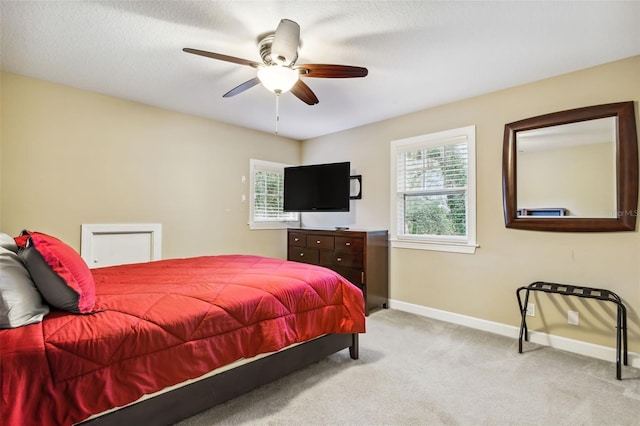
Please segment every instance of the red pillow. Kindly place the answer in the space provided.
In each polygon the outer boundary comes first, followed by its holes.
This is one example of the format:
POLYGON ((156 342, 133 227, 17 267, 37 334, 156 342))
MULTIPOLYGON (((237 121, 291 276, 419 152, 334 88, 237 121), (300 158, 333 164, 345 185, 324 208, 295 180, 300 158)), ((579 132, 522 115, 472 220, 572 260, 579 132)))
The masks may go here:
POLYGON ((93 277, 87 265, 75 250, 56 238, 45 234, 25 230, 15 240, 20 248, 18 253, 43 297, 50 305, 59 309, 76 313, 89 313, 93 311, 95 300, 95 285, 93 277))

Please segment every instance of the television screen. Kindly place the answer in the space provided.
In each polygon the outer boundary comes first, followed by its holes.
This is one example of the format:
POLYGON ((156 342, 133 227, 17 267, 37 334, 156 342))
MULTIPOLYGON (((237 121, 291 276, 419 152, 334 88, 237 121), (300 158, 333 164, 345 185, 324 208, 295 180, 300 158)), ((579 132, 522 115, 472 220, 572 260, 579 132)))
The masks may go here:
POLYGON ((350 163, 346 162, 336 163, 311 165, 294 167, 285 167, 284 172, 284 211, 309 212, 324 212, 349 211, 350 189, 350 163))

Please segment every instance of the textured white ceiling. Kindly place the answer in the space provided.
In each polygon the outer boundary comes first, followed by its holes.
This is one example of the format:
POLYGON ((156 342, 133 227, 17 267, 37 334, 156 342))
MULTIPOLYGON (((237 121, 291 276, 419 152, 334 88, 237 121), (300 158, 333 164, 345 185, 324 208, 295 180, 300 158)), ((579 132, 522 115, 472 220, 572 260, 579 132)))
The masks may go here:
POLYGON ((298 0, 228 1, 0 1, 1 26, 1 64, 3 70, 267 132, 275 131, 275 96, 260 85, 232 98, 221 98, 228 90, 256 76, 253 68, 183 53, 183 46, 260 61, 256 43, 259 35, 274 31, 280 19, 288 18, 300 23, 302 43, 298 63, 326 63, 365 66, 370 71, 366 79, 305 79, 321 102, 310 107, 288 93, 280 98, 280 135, 302 140, 615 60, 640 54, 640 1, 392 1, 304 1, 298 0))

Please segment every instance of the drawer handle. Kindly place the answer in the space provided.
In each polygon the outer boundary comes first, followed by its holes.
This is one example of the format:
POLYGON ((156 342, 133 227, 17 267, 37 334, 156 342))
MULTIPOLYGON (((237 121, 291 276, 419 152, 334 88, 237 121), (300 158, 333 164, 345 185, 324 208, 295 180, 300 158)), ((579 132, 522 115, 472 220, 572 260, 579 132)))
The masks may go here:
POLYGON ((319 240, 317 240, 316 243, 319 244, 322 242, 319 240))
POLYGON ((346 246, 350 246, 352 244, 350 242, 346 242, 345 244, 346 246))
POLYGON ((337 258, 337 261, 340 262, 342 261, 342 258, 337 258))
POLYGON ((304 253, 300 253, 300 257, 304 257, 304 253))
POLYGON ((299 240, 299 238, 294 238, 294 242, 298 242, 299 240))

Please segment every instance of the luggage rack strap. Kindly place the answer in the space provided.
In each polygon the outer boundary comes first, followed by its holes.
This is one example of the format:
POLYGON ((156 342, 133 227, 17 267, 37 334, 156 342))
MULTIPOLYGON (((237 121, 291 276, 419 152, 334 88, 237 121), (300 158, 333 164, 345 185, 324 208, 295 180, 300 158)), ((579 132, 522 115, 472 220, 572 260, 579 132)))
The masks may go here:
POLYGON ((605 289, 571 285, 538 281, 530 284, 525 289, 534 290, 565 295, 571 295, 579 297, 590 298, 607 301, 611 301, 615 303, 621 303, 620 297, 615 293, 605 289))

